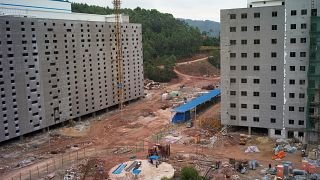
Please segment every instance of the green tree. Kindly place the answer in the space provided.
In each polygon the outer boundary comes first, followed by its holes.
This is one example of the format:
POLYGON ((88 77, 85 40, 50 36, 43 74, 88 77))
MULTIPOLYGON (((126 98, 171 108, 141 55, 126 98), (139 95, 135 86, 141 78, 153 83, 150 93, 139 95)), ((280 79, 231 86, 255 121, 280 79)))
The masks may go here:
POLYGON ((181 171, 180 178, 180 180, 202 180, 203 178, 201 176, 200 177, 198 172, 194 167, 188 166, 187 167, 183 167, 181 171))
POLYGON ((213 50, 209 55, 209 63, 216 67, 216 68, 220 69, 220 50, 213 50))
POLYGON ((173 180, 170 178, 164 177, 162 178, 160 179, 162 180, 173 180))

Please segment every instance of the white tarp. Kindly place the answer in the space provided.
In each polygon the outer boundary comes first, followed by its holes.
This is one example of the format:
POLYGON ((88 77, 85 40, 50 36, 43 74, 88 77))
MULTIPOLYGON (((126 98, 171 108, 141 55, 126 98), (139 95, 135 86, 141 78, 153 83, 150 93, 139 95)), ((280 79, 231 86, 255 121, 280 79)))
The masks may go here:
POLYGON ((260 152, 257 146, 249 146, 245 151, 245 153, 249 153, 260 152))

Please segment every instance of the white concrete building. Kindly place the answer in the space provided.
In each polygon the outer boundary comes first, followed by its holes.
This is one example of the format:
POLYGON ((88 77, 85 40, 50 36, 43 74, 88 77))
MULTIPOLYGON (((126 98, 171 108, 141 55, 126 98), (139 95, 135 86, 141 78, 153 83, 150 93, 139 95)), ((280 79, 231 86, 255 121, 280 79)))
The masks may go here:
MULTIPOLYGON (((102 112, 118 105, 119 101, 117 83, 118 72, 116 58, 116 42, 114 16, 108 16, 84 14, 71 12, 71 3, 60 0, 0 0, 0 122, 0 142, 4 141, 71 120, 102 112)), ((143 66, 142 29, 140 24, 129 23, 129 18, 122 15, 122 41, 124 82, 123 86, 125 102, 136 100, 144 96, 143 87, 143 66)))
MULTIPOLYGON (((296 138, 302 141, 317 141, 318 137, 310 135, 309 131, 319 132, 311 127, 310 120, 309 105, 311 101, 309 94, 308 85, 310 78, 308 74, 309 67, 311 26, 313 18, 317 16, 317 13, 320 9, 318 0, 248 0, 248 8, 221 10, 221 54, 222 76, 222 123, 228 125, 248 127, 250 133, 252 128, 255 130, 267 132, 271 137, 280 138, 296 138)), ((318 128, 318 123, 311 126, 318 128)), ((319 115, 317 111, 312 114, 319 115)))

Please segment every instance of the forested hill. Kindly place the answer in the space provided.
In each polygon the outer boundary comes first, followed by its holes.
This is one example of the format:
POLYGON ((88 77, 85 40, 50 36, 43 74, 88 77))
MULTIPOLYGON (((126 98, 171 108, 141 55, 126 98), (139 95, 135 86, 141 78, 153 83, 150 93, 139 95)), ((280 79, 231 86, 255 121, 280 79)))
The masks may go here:
MULTIPOLYGON (((134 9, 123 9, 121 13, 130 15, 130 22, 142 24, 144 57, 145 73, 146 78, 152 79, 157 81, 164 82, 171 80, 175 75, 172 69, 175 63, 178 58, 188 57, 196 53, 202 43, 202 36, 199 29, 189 26, 184 22, 176 19, 170 14, 161 13, 156 10, 149 10, 138 8, 134 9)), ((95 6, 91 6, 84 4, 72 3, 72 11, 80 13, 100 14, 104 15, 113 14, 113 9, 95 6)))
POLYGON ((200 20, 183 19, 179 19, 184 21, 191 26, 196 27, 200 29, 200 31, 206 32, 209 36, 218 38, 220 34, 220 23, 218 22, 207 20, 204 21, 200 20))

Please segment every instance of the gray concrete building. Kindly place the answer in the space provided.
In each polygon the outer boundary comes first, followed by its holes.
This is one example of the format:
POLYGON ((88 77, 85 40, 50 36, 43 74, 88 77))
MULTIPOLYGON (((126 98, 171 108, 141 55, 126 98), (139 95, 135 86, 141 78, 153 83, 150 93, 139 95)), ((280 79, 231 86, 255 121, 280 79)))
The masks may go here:
MULTIPOLYGON (((57 124, 112 107, 118 105, 117 90, 117 83, 116 50, 115 24, 101 19, 102 17, 88 16, 90 20, 85 20, 85 14, 81 14, 80 20, 76 20, 78 16, 73 14, 73 20, 61 19, 61 14, 54 18, 47 18, 11 15, 0 16, 0 91, 1 101, 0 122, 0 142, 57 124)), ((126 102, 144 97, 143 86, 143 58, 141 25, 122 21, 122 39, 124 78, 124 99, 126 102)))
POLYGON ((311 17, 318 15, 314 13, 318 11, 319 2, 310 0, 303 1, 299 0, 271 0, 267 1, 255 0, 248 0, 248 8, 221 10, 221 59, 222 75, 221 79, 222 99, 221 116, 223 124, 235 126, 248 127, 249 133, 254 129, 261 132, 267 132, 271 137, 280 138, 296 138, 302 141, 317 141, 318 137, 309 137, 308 128, 309 116, 308 83, 310 78, 308 77, 310 40, 311 17))

